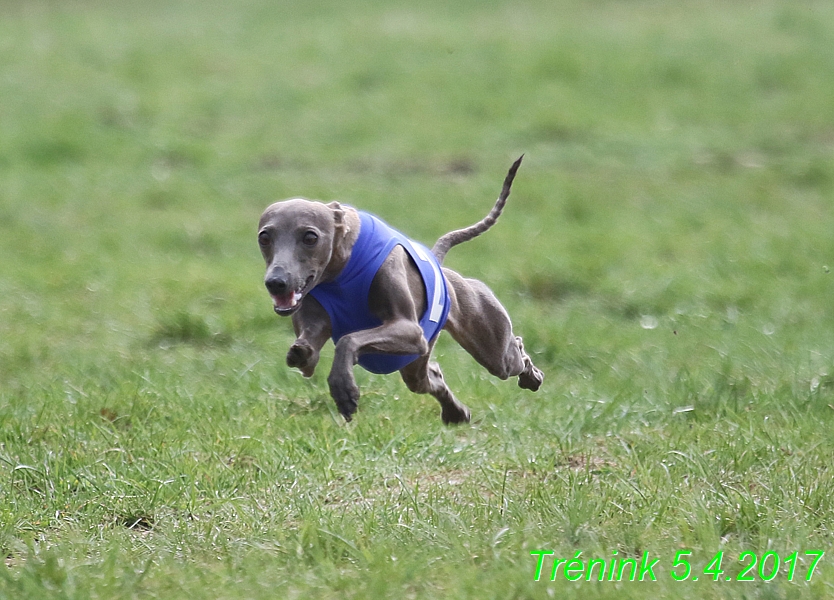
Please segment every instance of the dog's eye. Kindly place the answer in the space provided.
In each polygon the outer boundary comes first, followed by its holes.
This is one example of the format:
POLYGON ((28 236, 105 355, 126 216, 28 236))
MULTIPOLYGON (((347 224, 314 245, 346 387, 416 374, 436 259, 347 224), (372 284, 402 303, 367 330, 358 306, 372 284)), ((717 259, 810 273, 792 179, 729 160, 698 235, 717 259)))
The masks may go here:
POLYGON ((317 243, 318 239, 318 234, 312 231, 307 231, 304 235, 302 239, 303 244, 307 246, 313 246, 317 243))
POLYGON ((268 233, 264 231, 263 231, 259 233, 258 238, 258 242, 260 246, 264 247, 269 245, 270 243, 270 237, 268 233))

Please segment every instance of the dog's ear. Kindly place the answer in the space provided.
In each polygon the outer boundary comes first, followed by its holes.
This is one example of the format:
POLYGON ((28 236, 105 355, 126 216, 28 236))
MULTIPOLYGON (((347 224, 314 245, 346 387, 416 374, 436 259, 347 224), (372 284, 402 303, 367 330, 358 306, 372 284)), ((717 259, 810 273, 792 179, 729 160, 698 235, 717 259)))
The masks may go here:
POLYGON ((333 214, 336 230, 346 234, 350 229, 345 220, 345 212, 340 203, 336 201, 331 201, 328 205, 333 214))

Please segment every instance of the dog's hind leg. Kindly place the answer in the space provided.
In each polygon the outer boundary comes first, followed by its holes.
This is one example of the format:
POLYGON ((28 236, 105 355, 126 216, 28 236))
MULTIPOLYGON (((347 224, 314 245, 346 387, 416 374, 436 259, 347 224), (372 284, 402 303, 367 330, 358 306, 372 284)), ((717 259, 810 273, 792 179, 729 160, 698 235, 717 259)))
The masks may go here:
POLYGON ((534 391, 538 390, 543 381, 543 374, 534 364, 524 348, 521 337, 514 335, 509 315, 488 287, 480 281, 464 278, 450 269, 443 269, 450 286, 451 308, 445 328, 459 344, 493 375, 505 380, 517 375, 519 387, 534 391))
POLYGON ((439 366, 436 362, 431 362, 428 353, 412 362, 400 371, 402 377, 407 386, 412 392, 422 394, 428 393, 437 399, 441 406, 442 411, 441 416, 444 424, 453 424, 469 422, 470 418, 470 412, 468 408, 457 400, 446 384, 439 366))

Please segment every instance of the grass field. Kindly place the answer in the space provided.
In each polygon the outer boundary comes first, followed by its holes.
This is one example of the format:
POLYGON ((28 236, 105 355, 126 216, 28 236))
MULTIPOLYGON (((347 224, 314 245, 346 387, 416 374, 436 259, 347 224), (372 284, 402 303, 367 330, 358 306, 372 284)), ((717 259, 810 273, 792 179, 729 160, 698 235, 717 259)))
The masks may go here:
POLYGON ((834 14, 830 0, 717 1, 598 0, 286 2, 15 0, 0 3, 0 553, 0 598, 834 598, 834 14), (426 243, 487 213, 512 160, 526 152, 506 213, 489 235, 451 251, 447 265, 492 286, 547 379, 537 395, 492 378, 446 336, 435 352, 451 387, 474 414, 471 426, 443 427, 433 398, 410 394, 398 378, 356 373, 363 393, 356 419, 345 425, 327 392, 331 346, 311 381, 284 366, 292 326, 272 313, 256 239, 257 218, 267 203, 290 196, 337 199, 372 211, 426 243), (552 558, 573 558, 658 559, 654 581, 568 581, 563 570, 550 582, 552 558), (675 553, 691 550, 692 573, 684 583, 671 576, 675 553), (724 572, 714 582, 710 562, 722 550, 724 572), (538 550, 554 551, 535 582, 538 550), (826 551, 808 582, 812 551, 826 551))

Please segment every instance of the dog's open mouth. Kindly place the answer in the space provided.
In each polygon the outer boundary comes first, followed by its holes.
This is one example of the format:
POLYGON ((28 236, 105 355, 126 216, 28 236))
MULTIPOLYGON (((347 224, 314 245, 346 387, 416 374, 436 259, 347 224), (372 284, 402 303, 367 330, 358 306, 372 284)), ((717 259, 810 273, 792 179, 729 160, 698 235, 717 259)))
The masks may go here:
POLYGON ((281 316, 287 316, 293 313, 300 307, 302 298, 309 287, 311 282, 315 279, 313 275, 307 279, 304 285, 300 290, 295 291, 282 295, 277 295, 271 294, 274 306, 274 311, 281 316))
POLYGON ((303 295, 299 292, 293 292, 288 294, 280 296, 273 295, 271 296, 274 304, 274 309, 276 313, 283 315, 290 314, 296 310, 300 305, 300 301, 303 295))

